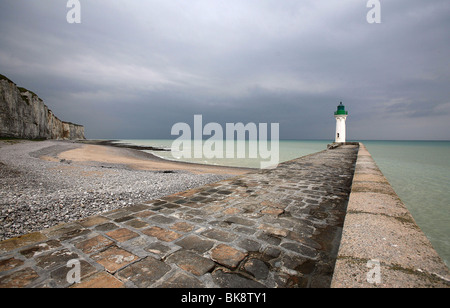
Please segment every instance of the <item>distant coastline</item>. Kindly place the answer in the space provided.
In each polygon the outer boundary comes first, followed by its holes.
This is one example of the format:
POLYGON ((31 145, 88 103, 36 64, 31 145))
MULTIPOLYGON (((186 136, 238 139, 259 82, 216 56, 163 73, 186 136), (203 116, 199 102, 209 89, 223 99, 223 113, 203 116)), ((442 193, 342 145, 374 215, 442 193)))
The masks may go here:
POLYGON ((124 143, 119 143, 120 140, 115 139, 105 140, 99 140, 94 139, 90 140, 82 140, 78 141, 79 143, 100 145, 111 146, 122 148, 126 148, 138 150, 144 151, 142 150, 159 151, 170 151, 170 150, 157 147, 149 146, 141 146, 132 144, 124 143))

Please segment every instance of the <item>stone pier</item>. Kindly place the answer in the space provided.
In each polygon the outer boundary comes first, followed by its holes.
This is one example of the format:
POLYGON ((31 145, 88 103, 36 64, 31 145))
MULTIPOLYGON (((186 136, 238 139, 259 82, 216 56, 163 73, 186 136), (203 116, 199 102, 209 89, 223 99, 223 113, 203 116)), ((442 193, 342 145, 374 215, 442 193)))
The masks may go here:
MULTIPOLYGON (((372 208, 373 202, 392 198, 400 202, 393 194, 376 195, 381 188, 388 189, 389 184, 381 178, 383 174, 368 164, 369 156, 364 147, 357 144, 348 144, 280 164, 276 169, 258 171, 143 203, 0 242, 0 287, 84 287, 241 288, 344 287, 364 285, 364 276, 370 269, 365 266, 369 259, 376 258, 381 262, 382 281, 386 284, 387 278, 395 280, 395 275, 387 275, 387 267, 402 274, 411 270, 400 260, 412 258, 407 254, 420 253, 422 262, 438 262, 430 246, 398 251, 396 255, 386 250, 386 254, 369 254, 370 246, 383 249, 379 242, 400 246, 411 237, 415 238, 422 232, 411 227, 412 223, 404 208, 395 209, 391 217, 379 207, 372 208), (393 224, 406 226, 408 233, 391 234, 402 230, 387 229, 393 224), (73 282, 78 264, 81 282, 73 282), (371 219, 376 216, 381 218, 379 225, 371 219), (396 235, 400 241, 390 241, 396 235), (364 237, 374 240, 365 242, 364 237), (346 218, 349 197, 350 204, 346 218)), ((414 275, 425 274, 429 280, 425 285, 445 285, 443 269, 431 266, 414 270, 414 275)), ((421 237, 417 246, 425 241, 421 237)))

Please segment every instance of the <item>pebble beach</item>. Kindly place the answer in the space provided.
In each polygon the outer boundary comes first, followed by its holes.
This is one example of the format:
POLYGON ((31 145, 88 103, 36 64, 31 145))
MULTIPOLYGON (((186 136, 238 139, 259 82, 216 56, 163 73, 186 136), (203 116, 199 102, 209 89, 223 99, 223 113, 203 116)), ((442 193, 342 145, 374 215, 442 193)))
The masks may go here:
POLYGON ((0 241, 72 221, 154 199, 221 180, 247 171, 236 168, 217 168, 192 164, 168 162, 138 150, 134 149, 80 143, 68 141, 32 141, 6 140, 0 142, 0 241))

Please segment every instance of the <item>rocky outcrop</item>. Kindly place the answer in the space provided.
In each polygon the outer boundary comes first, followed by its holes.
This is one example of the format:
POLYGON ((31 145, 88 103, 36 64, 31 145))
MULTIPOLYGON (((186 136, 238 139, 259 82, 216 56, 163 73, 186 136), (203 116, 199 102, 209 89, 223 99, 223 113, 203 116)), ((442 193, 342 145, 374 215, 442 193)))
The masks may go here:
POLYGON ((84 134, 84 126, 62 121, 56 117, 53 113, 36 94, 26 89, 19 87, 13 82, 4 76, 0 74, 0 137, 32 139, 85 139, 84 134))

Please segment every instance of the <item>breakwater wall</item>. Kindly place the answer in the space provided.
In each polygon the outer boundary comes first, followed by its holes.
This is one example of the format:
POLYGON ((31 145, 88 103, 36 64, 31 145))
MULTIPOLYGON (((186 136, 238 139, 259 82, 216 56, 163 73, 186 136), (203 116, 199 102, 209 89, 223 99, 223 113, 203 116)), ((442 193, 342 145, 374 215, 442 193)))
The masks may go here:
POLYGON ((449 270, 432 246, 430 242, 418 226, 410 213, 379 169, 372 157, 363 144, 360 144, 345 220, 341 242, 338 254, 331 286, 339 288, 356 287, 387 287, 394 288, 417 287, 450 287, 450 277, 449 270))

